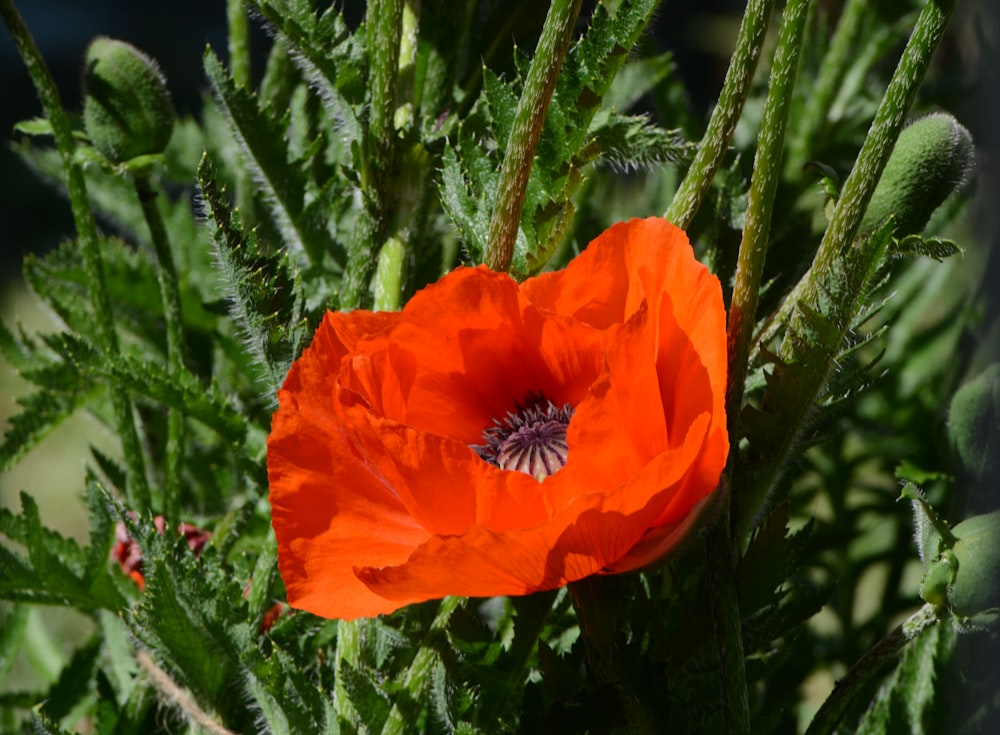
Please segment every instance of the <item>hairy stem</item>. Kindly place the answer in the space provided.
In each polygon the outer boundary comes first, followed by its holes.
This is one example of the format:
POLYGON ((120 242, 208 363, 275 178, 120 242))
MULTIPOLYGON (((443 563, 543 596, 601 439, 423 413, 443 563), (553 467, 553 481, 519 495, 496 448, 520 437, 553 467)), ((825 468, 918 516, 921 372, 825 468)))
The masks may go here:
POLYGON ((547 112, 565 56, 571 43, 582 0, 552 0, 515 115, 514 122, 507 142, 498 185, 497 200, 491 219, 485 255, 485 264, 494 271, 505 272, 510 268, 535 152, 544 124, 547 112))
MULTIPOLYGON (((45 113, 51 125, 66 177, 68 194, 84 264, 84 269, 95 319, 95 328, 99 346, 107 360, 115 360, 120 352, 100 251, 96 224, 88 200, 85 181, 81 165, 74 158, 76 147, 69 119, 64 110, 55 83, 18 11, 11 0, 0 0, 0 12, 31 77, 45 113)), ((127 392, 120 389, 108 388, 124 456, 127 474, 126 491, 130 504, 137 509, 149 509, 151 500, 143 453, 136 428, 131 399, 127 392)))
POLYGON ((782 305, 784 320, 780 326, 789 330, 779 349, 781 364, 794 372, 790 380, 772 380, 763 399, 762 409, 773 414, 774 406, 781 406, 779 420, 768 422, 766 430, 758 431, 749 441, 753 471, 734 478, 735 524, 739 538, 746 539, 772 485, 827 378, 856 312, 869 278, 883 256, 884 249, 855 242, 860 223, 934 53, 944 33, 957 0, 930 0, 924 7, 891 80, 855 164, 844 185, 842 194, 808 273, 790 295, 791 305, 782 305), (819 332, 806 321, 821 318, 824 328, 819 332))
MULTIPOLYGON (((158 193, 153 187, 148 171, 136 175, 134 181, 135 188, 152 241, 166 329, 166 349, 168 374, 172 377, 179 376, 184 369, 184 341, 179 282, 168 236, 157 201, 158 193)), ((168 430, 167 434, 163 499, 163 512, 166 517, 175 520, 181 488, 184 457, 185 429, 183 412, 176 408, 170 408, 168 412, 168 430)))
POLYGON ((706 538, 707 575, 717 663, 724 731, 727 735, 750 735, 749 703, 739 601, 737 597, 735 571, 735 557, 729 523, 729 489, 724 481, 716 492, 721 494, 722 513, 706 538))
POLYGON ((717 105, 714 110, 693 162, 664 215, 666 219, 683 229, 690 225, 711 185, 713 179, 725 156, 749 92, 773 9, 774 0, 749 0, 741 25, 736 45, 717 105))
POLYGON ((378 251, 389 228, 388 218, 394 183, 396 160, 396 132, 394 123, 402 28, 404 0, 373 0, 368 6, 366 21, 369 38, 368 47, 371 53, 369 84, 371 98, 368 118, 364 133, 364 160, 362 164, 362 192, 364 204, 356 234, 349 245, 347 256, 347 269, 340 306, 346 310, 370 304, 370 282, 375 270, 378 251))
POLYGON ((250 41, 249 34, 250 28, 244 0, 227 0, 228 46, 230 72, 235 83, 242 87, 249 87, 250 83, 251 71, 250 41))
POLYGON ((629 732, 635 735, 651 734, 657 731, 653 718, 646 704, 640 697, 634 682, 630 680, 631 673, 621 660, 621 655, 616 645, 619 621, 614 611, 621 606, 621 581, 613 576, 591 576, 570 584, 569 590, 577 616, 588 665, 598 683, 608 686, 617 693, 627 719, 629 732))
POLYGON ((750 341, 755 321, 759 289, 767 252, 775 194, 780 176, 782 153, 808 8, 811 0, 789 0, 784 12, 778 43, 773 61, 748 198, 743 235, 740 247, 728 323, 729 384, 727 402, 730 436, 738 436, 738 419, 741 407, 750 341))

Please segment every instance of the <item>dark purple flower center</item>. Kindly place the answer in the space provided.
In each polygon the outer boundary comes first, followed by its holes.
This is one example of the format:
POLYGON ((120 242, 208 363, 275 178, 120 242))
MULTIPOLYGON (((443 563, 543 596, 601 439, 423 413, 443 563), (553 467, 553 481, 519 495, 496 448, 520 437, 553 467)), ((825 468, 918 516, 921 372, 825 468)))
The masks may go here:
POLYGON ((516 409, 500 419, 494 419, 493 425, 485 429, 482 434, 484 444, 471 446, 482 459, 502 469, 519 471, 534 477, 539 481, 558 471, 566 464, 568 452, 566 437, 567 427, 575 408, 568 402, 559 407, 539 393, 528 393, 523 404, 516 404, 516 409))

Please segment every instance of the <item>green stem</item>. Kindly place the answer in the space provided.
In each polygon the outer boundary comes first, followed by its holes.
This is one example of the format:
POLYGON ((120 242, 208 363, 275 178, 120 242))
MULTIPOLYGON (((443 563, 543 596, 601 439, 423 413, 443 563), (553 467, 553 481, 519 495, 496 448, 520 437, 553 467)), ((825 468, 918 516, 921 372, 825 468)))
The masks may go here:
POLYGON ((403 695, 397 697, 382 730, 382 735, 399 735, 403 733, 412 732, 414 719, 420 706, 425 702, 426 693, 430 686, 434 667, 440 659, 445 630, 452 615, 463 601, 462 597, 446 597, 441 603, 434 620, 424 635, 419 648, 405 675, 403 682, 403 695))
POLYGON ((407 254, 403 242, 397 237, 390 237, 380 251, 375 280, 375 296, 374 307, 376 311, 394 311, 399 309, 401 304, 407 254))
MULTIPOLYGON (((149 171, 136 174, 134 181, 135 188, 152 241, 166 329, 166 349, 168 374, 173 377, 184 371, 184 343, 179 282, 171 250, 169 239, 157 201, 158 194, 152 185, 149 171)), ((168 413, 163 510, 164 516, 175 521, 180 494, 184 455, 184 415, 179 409, 170 408, 168 413)))
POLYGON ((749 0, 741 25, 736 45, 717 105, 714 110, 693 162, 663 217, 683 229, 690 225, 712 183, 713 179, 725 156, 750 89, 775 0, 749 0))
POLYGON ((815 293, 817 281, 853 240, 918 91, 920 85, 946 29, 957 0, 929 0, 922 11, 889 85, 855 164, 845 183, 832 219, 824 235, 808 277, 815 293))
POLYGON ((569 584, 569 591, 575 608, 589 668, 599 684, 608 686, 616 692, 624 710, 628 725, 628 732, 638 735, 657 732, 653 718, 645 703, 641 700, 634 681, 630 681, 630 671, 623 664, 616 641, 623 605, 621 588, 625 581, 615 576, 592 576, 569 584))
POLYGON ((802 169, 816 145, 816 139, 822 132, 830 110, 853 58, 855 44, 867 12, 871 6, 870 0, 847 0, 842 11, 828 50, 824 56, 815 83, 811 85, 808 94, 808 103, 804 108, 794 136, 790 141, 786 169, 786 177, 792 180, 799 180, 802 169))
POLYGON ((494 271, 505 272, 510 268, 535 152, 544 124, 547 112, 564 59, 571 43, 582 0, 552 0, 515 115, 513 125, 507 142, 498 185, 496 205, 492 213, 485 255, 485 264, 494 271))
POLYGON ((717 491, 721 496, 722 512, 706 539, 707 577, 715 643, 724 731, 728 735, 750 735, 749 705, 740 612, 736 589, 735 568, 735 557, 730 530, 729 513, 729 491, 726 483, 722 483, 717 491))
POLYGON ((836 684, 832 692, 814 716, 805 735, 828 735, 836 731, 842 717, 860 694, 864 693, 875 677, 881 674, 886 664, 896 660, 907 644, 928 627, 937 624, 939 620, 932 606, 926 603, 919 611, 895 628, 866 652, 836 684))
MULTIPOLYGON (((250 32, 249 20, 245 5, 245 0, 227 0, 228 49, 230 73, 234 82, 237 86, 249 89, 251 81, 250 32)), ((241 167, 236 171, 235 196, 237 207, 242 214, 244 223, 253 221, 255 209, 254 199, 256 187, 248 167, 241 167)))
POLYGON ((739 252, 728 325, 729 382, 727 409, 731 437, 738 437, 738 422, 742 401, 750 340, 755 322, 759 288, 767 251, 775 194, 780 176, 782 151, 796 78, 807 13, 811 0, 789 0, 785 10, 773 61, 750 187, 742 240, 739 252))
MULTIPOLYGON (((68 195, 84 263, 84 270, 95 318, 95 328, 99 345, 107 360, 116 360, 119 350, 111 304, 107 291, 95 220, 89 205, 82 167, 74 158, 76 147, 69 119, 62 106, 56 85, 19 13, 11 0, 0 0, 0 12, 31 77, 45 113, 51 125, 66 177, 68 195)), ((137 511, 150 508, 150 493, 142 449, 136 429, 131 400, 126 391, 110 388, 109 393, 123 451, 127 475, 126 492, 130 503, 137 511)))
POLYGON ((375 270, 378 251, 389 228, 388 216, 394 185, 396 144, 395 114, 404 0, 372 0, 368 7, 366 18, 369 51, 371 55, 369 80, 370 98, 369 114, 364 134, 364 160, 362 164, 362 189, 364 204, 356 234, 349 245, 346 274, 340 306, 346 310, 370 304, 370 282, 375 270))
POLYGON ((754 471, 735 478, 734 497, 740 506, 734 512, 736 531, 744 540, 763 502, 831 370, 871 273, 884 253, 878 247, 861 247, 855 240, 863 216, 936 49, 944 33, 957 0, 930 0, 924 7, 891 80, 855 164, 844 185, 842 193, 810 269, 782 306, 783 322, 776 327, 796 333, 784 339, 779 352, 783 366, 794 366, 794 379, 772 381, 764 397, 764 411, 777 404, 785 407, 779 421, 769 422, 768 429, 751 438, 754 471), (821 334, 804 322, 803 312, 821 316, 826 327, 821 334), (805 333, 813 334, 811 341, 795 336, 805 333))
POLYGON ((230 72, 236 85, 249 89, 251 76, 250 33, 249 20, 243 0, 227 0, 228 43, 229 61, 230 72))

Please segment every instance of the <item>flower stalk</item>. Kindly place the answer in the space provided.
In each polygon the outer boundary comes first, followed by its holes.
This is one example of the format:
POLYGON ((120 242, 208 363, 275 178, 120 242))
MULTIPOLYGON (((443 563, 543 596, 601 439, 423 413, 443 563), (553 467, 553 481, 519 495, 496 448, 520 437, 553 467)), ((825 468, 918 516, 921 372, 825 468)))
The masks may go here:
POLYGON ((778 404, 784 410, 779 420, 750 439, 755 471, 734 479, 735 532, 745 540, 768 492, 827 378, 871 276, 884 255, 887 238, 860 243, 855 241, 864 213, 889 158, 932 57, 943 35, 957 0, 930 0, 924 7, 891 80, 855 164, 844 185, 837 207, 825 232, 811 268, 782 305, 783 324, 789 332, 778 351, 782 365, 795 367, 795 380, 771 381, 762 406, 765 413, 778 404), (818 317, 826 327, 820 332, 812 327, 818 317), (795 336, 807 331, 811 340, 795 336))
POLYGON ((707 578, 715 644, 724 732, 728 735, 747 735, 751 732, 744 651, 739 603, 736 590, 735 557, 729 523, 729 490, 726 482, 722 482, 716 492, 720 494, 718 501, 723 510, 706 539, 707 578))
POLYGON ((238 86, 249 87, 250 83, 251 69, 249 20, 246 10, 244 0, 227 0, 228 49, 229 53, 229 67, 233 80, 238 86))
POLYGON ((615 640, 620 621, 614 613, 628 595, 621 589, 622 579, 613 576, 603 577, 595 575, 570 584, 569 589, 580 628, 580 634, 584 644, 588 666, 599 683, 610 686, 618 695, 628 722, 628 732, 638 735, 657 732, 652 715, 638 694, 622 664, 615 640))
MULTIPOLYGON (((31 35, 11 0, 0 0, 0 12, 31 77, 46 116, 50 122, 58 151, 62 160, 73 217, 82 254, 84 269, 95 320, 95 327, 99 347, 112 362, 120 352, 110 300, 107 290, 96 225, 88 200, 86 186, 81 164, 75 159, 76 145, 68 116, 62 106, 57 87, 31 35)), ((151 499, 144 458, 135 423, 131 398, 126 391, 110 389, 109 394, 126 465, 126 493, 132 506, 138 508, 149 508, 151 499)))
POLYGON ((515 115, 514 122, 507 142, 498 185, 496 205, 492 213, 485 255, 485 264, 494 271, 505 272, 510 268, 535 153, 563 61, 571 43, 582 0, 553 0, 549 10, 515 115))
MULTIPOLYGON (((184 369, 184 341, 179 282, 168 236, 157 201, 158 193, 153 186, 149 170, 144 170, 134 176, 134 185, 152 241, 166 331, 167 371, 172 376, 179 376, 184 369)), ((183 413, 178 408, 169 408, 162 511, 167 518, 176 519, 177 503, 180 495, 184 456, 185 430, 183 413)))
POLYGON ((362 190, 364 205, 359 217, 357 233, 348 245, 347 268, 340 304, 342 308, 356 308, 370 303, 370 282, 376 267, 377 250, 389 229, 389 216, 396 165, 396 132, 395 123, 397 87, 403 19, 404 0, 373 0, 368 7, 366 22, 371 41, 367 44, 371 54, 369 85, 371 95, 368 118, 363 137, 362 190))
POLYGON ((693 162, 664 215, 667 220, 685 230, 692 222, 725 156, 751 87, 775 0, 749 0, 741 25, 736 45, 717 105, 714 110, 693 162))
POLYGON ((755 321, 759 289, 767 252, 775 195, 780 175, 783 148, 810 0, 790 0, 785 10, 773 61, 748 198, 744 228, 738 258, 727 330, 729 361, 727 407, 731 436, 737 436, 750 341, 755 321))

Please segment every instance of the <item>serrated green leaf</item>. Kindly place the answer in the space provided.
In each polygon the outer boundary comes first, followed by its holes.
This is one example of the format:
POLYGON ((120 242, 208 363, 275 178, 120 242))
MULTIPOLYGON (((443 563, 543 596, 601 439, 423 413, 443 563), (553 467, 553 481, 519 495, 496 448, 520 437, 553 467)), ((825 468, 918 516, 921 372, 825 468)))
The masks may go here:
POLYGON ((246 162, 268 205, 272 220, 288 250, 297 257, 306 256, 312 263, 320 263, 329 244, 329 238, 324 229, 316 229, 314 218, 303 218, 306 177, 299 162, 292 162, 284 134, 284 124, 274 111, 260 109, 256 97, 243 88, 237 87, 212 50, 207 48, 204 58, 205 71, 213 87, 223 113, 244 154, 246 162))
POLYGON ((587 158, 596 157, 623 171, 646 169, 666 163, 685 163, 693 157, 695 146, 684 138, 679 131, 669 131, 652 125, 645 116, 624 116, 599 113, 590 134, 592 151, 586 153, 587 158))
POLYGON ((888 257, 895 259, 920 256, 931 258, 938 261, 942 261, 954 255, 962 253, 962 249, 952 241, 941 238, 925 238, 919 235, 911 235, 898 239, 894 238, 888 248, 888 257))
POLYGON ((450 145, 446 145, 442 160, 442 171, 439 185, 442 206, 458 228, 472 261, 481 262, 484 256, 489 227, 489 213, 469 191, 469 187, 456 150, 450 145))
POLYGON ((95 635, 83 646, 75 651, 72 657, 48 692, 41 710, 44 715, 55 722, 61 721, 80 705, 81 700, 91 696, 91 690, 101 646, 101 639, 95 635))
POLYGON ((934 711, 948 701, 941 696, 942 685, 936 680, 945 671, 955 644, 954 627, 947 623, 938 623, 923 630, 907 647, 893 675, 883 686, 859 724, 856 735, 922 735, 940 732, 940 723, 951 720, 947 712, 934 711))
POLYGON ((303 314, 303 304, 299 280, 285 257, 266 255, 260 251, 254 231, 243 236, 237 212, 232 212, 208 165, 206 161, 199 168, 199 182, 203 197, 208 206, 208 213, 215 225, 214 241, 221 273, 230 303, 231 313, 242 331, 245 342, 263 375, 268 399, 273 401, 290 365, 311 333, 303 314))
POLYGON ((74 541, 42 526, 37 504, 29 494, 21 493, 22 515, 16 516, 6 509, 0 509, 0 533, 25 547, 27 557, 23 557, 4 546, 0 546, 0 558, 4 571, 0 578, 0 598, 18 601, 28 601, 44 604, 70 604, 82 610, 117 609, 124 605, 125 599, 111 577, 107 563, 96 569, 87 569, 88 553, 74 541))
POLYGON ((5 612, 0 612, 0 683, 5 682, 8 674, 13 666, 19 651, 24 641, 27 628, 29 609, 26 605, 14 605, 5 612))
POLYGON ((17 399, 23 410, 9 419, 9 426, 0 445, 0 471, 5 471, 13 466, 60 424, 85 403, 94 388, 85 390, 55 393, 47 391, 42 391, 17 399))
POLYGON ((513 127, 518 100, 510 86, 504 83, 491 71, 487 68, 483 72, 484 99, 492 122, 492 132, 499 145, 505 147, 513 127))
POLYGON ((258 11, 277 32, 292 53, 292 59, 312 88, 316 90, 331 116, 342 130, 348 141, 360 141, 362 128, 353 104, 360 104, 364 97, 364 81, 367 75, 365 67, 364 34, 361 28, 352 35, 336 5, 331 7, 317 18, 311 4, 300 0, 250 0, 249 5, 258 11))
POLYGON ((241 681, 240 653, 251 645, 251 635, 246 619, 241 585, 235 580, 223 578, 216 555, 209 544, 196 560, 181 535, 170 533, 158 534, 151 523, 138 523, 125 516, 124 520, 131 536, 142 546, 145 589, 141 602, 125 616, 132 632, 148 649, 153 659, 196 697, 203 708, 219 714, 225 721, 239 722, 246 719, 247 714, 237 692, 241 681))
POLYGON ((91 345, 69 334, 46 337, 47 344, 77 370, 89 375, 102 378, 130 392, 148 397, 200 421, 229 441, 240 444, 245 436, 246 428, 244 418, 226 403, 218 391, 204 386, 189 372, 169 373, 164 366, 139 359, 131 355, 121 355, 114 361, 107 360, 91 345))
POLYGON ((341 662, 341 682, 350 699, 352 705, 359 718, 360 727, 364 730, 370 732, 380 732, 388 717, 390 710, 390 702, 378 680, 372 675, 357 669, 346 662, 341 662))

